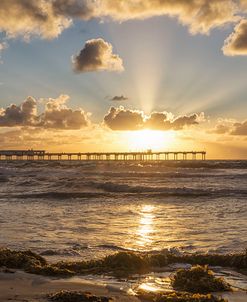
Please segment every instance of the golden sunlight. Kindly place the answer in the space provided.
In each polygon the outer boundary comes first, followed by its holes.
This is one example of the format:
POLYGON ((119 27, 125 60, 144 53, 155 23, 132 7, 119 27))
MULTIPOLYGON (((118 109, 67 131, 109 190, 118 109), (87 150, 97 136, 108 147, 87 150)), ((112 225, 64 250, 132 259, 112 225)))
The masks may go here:
POLYGON ((136 131, 128 132, 127 137, 128 144, 131 151, 145 151, 149 149, 156 150, 163 150, 171 147, 173 144, 175 140, 175 135, 174 131, 168 131, 146 130, 138 130, 140 131, 136 131))
POLYGON ((150 236, 153 230, 153 218, 155 217, 153 213, 154 207, 155 206, 149 205, 143 205, 140 212, 140 217, 139 228, 137 232, 137 234, 139 238, 138 243, 141 247, 145 247, 147 244, 151 244, 152 241, 151 236, 150 236))

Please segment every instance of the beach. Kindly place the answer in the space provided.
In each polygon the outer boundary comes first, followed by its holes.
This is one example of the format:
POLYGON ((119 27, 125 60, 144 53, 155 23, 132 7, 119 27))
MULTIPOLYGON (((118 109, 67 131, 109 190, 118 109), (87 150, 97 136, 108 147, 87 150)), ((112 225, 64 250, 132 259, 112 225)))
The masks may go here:
MULTIPOLYGON (((83 278, 75 277, 68 279, 58 279, 30 274, 21 271, 17 271, 14 273, 0 273, 0 301, 5 302, 9 301, 16 302, 47 302, 47 294, 49 294, 63 290, 74 291, 87 291, 99 296, 105 296, 112 297, 114 301, 123 302, 140 302, 140 300, 132 294, 129 294, 121 288, 110 286, 104 283, 96 283, 83 278)), ((232 293, 226 293, 220 294, 230 302, 246 302, 247 296, 247 291, 236 291, 232 293)))
POLYGON ((114 297, 117 301, 124 302, 133 301, 138 301, 135 297, 128 295, 123 291, 112 288, 108 288, 107 285, 101 284, 96 284, 93 282, 88 281, 82 278, 60 279, 54 279, 46 277, 33 275, 34 274, 28 274, 21 271, 18 271, 13 274, 0 273, 0 301, 4 302, 7 301, 19 302, 20 301, 29 301, 36 302, 47 301, 46 296, 48 294, 56 292, 63 290, 69 290, 84 291, 91 292, 99 296, 109 296, 114 297))
MULTIPOLYGON (((109 255, 136 253, 151 255, 157 253, 173 255, 172 257, 201 254, 206 255, 222 255, 244 253, 247 242, 246 231, 247 161, 212 161, 143 163, 123 162, 36 162, 0 162, 0 187, 0 222, 1 226, 0 247, 20 251, 29 250, 40 255, 51 266, 61 261, 67 262, 84 261, 100 261, 109 255)), ((109 273, 108 269, 94 269, 88 272, 76 272, 71 276, 51 276, 47 276, 47 269, 31 274, 23 269, 13 268, 13 273, 1 271, 0 294, 0 301, 46 301, 46 294, 53 293, 62 290, 73 290, 89 291, 96 295, 112 297, 117 301, 141 301, 135 296, 139 287, 154 290, 171 290, 170 277, 177 269, 187 267, 186 260, 183 266, 173 263, 143 272, 133 271, 127 263, 124 273, 129 272, 129 276, 121 276, 109 273)), ((217 276, 225 278, 234 289, 233 293, 219 293, 230 302, 246 302, 247 276, 233 267, 212 262, 211 267, 217 276)), ((177 258, 178 264, 183 258, 177 258)))

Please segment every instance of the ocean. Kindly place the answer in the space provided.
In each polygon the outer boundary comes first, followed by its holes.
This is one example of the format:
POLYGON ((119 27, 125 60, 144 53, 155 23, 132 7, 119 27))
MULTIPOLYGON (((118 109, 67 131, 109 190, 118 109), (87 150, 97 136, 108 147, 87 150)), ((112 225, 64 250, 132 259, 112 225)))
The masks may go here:
POLYGON ((0 247, 8 247, 14 249, 30 249, 53 261, 68 259, 94 259, 123 250, 146 251, 170 249, 176 252, 191 252, 226 253, 244 250, 247 246, 247 161, 186 161, 176 162, 172 161, 154 162, 97 162, 77 161, 65 162, 47 161, 21 162, 0 162, 0 247))

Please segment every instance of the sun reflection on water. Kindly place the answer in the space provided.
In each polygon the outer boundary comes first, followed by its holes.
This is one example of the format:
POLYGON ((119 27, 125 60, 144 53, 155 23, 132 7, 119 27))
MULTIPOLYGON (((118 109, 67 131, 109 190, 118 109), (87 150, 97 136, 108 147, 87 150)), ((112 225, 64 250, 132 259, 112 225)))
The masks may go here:
POLYGON ((147 246, 148 245, 152 244, 153 240, 151 235, 153 231, 153 219, 155 218, 154 211, 154 206, 152 205, 143 205, 141 208, 140 212, 140 216, 139 227, 137 231, 138 241, 139 246, 142 247, 142 248, 147 246))

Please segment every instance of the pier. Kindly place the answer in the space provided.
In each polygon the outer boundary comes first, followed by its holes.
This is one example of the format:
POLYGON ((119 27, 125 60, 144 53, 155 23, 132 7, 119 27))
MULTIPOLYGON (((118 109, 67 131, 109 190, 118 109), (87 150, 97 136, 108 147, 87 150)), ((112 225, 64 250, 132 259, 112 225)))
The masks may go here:
POLYGON ((163 161, 172 160, 176 161, 187 160, 206 160, 206 151, 155 151, 149 150, 141 152, 75 152, 47 152, 44 150, 29 150, 0 150, 0 161, 14 161, 12 160, 20 161, 24 160, 31 161, 35 160, 42 161, 46 160, 49 161, 55 160, 58 161, 68 160, 67 161, 75 160, 80 161, 163 161))

